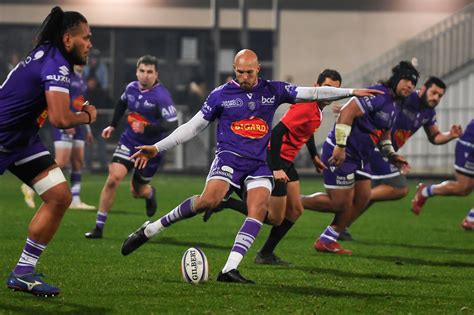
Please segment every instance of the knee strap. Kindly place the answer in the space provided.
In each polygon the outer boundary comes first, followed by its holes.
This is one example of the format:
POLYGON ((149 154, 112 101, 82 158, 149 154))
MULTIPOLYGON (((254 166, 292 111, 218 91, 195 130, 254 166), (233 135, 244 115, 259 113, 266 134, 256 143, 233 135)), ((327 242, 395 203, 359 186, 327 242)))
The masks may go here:
POLYGON ((34 184, 33 187, 37 194, 41 195, 53 187, 61 183, 66 181, 66 180, 60 168, 58 167, 48 171, 48 175, 43 178, 34 184))

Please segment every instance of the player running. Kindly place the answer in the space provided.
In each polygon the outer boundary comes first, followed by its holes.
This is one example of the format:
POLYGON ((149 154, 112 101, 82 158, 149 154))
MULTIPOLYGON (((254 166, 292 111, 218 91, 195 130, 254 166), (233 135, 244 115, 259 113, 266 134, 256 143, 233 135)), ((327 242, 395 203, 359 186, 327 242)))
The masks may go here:
MULTIPOLYGON (((93 139, 91 129, 89 125, 81 125, 74 128, 64 129, 53 128, 53 135, 55 151, 55 159, 61 169, 64 169, 70 163, 71 171, 70 178, 71 184, 72 202, 69 208, 84 210, 95 210, 96 208, 83 202, 80 198, 81 184, 81 173, 84 161, 84 148, 85 142, 91 143, 93 139)), ((70 107, 73 112, 79 112, 85 102, 84 95, 86 88, 82 75, 83 66, 79 65, 74 65, 74 71, 71 75, 70 92, 71 105, 70 107)), ((34 199, 35 191, 25 184, 21 184, 21 189, 24 195, 26 204, 31 208, 35 207, 34 199)))
POLYGON ((39 138, 38 131, 47 118, 54 127, 63 129, 91 123, 96 120, 96 108, 91 105, 83 105, 80 112, 71 112, 70 107, 70 83, 74 65, 85 65, 91 46, 91 32, 86 18, 80 13, 71 11, 65 12, 59 7, 54 7, 41 26, 35 42, 35 46, 28 56, 13 69, 0 87, 0 175, 7 169, 25 183, 32 187, 43 201, 29 225, 28 236, 23 251, 17 264, 9 276, 6 283, 8 288, 43 296, 54 296, 60 293, 60 289, 45 282, 35 270, 37 262, 58 228, 64 214, 71 202, 72 197, 64 175, 39 138))
POLYGON ((113 204, 118 186, 129 171, 133 169, 133 174, 130 185, 130 189, 134 198, 145 198, 146 204, 146 212, 149 217, 154 215, 157 208, 155 188, 148 184, 162 162, 162 154, 152 158, 144 169, 134 169, 134 164, 131 157, 137 151, 135 147, 143 143, 153 143, 162 139, 167 132, 177 127, 177 113, 169 92, 158 80, 158 61, 154 56, 146 55, 139 58, 136 65, 136 72, 137 80, 128 84, 124 92, 116 103, 113 119, 110 125, 102 131, 103 139, 109 139, 127 108, 128 114, 127 118, 128 124, 118 143, 109 168, 109 174, 100 196, 99 208, 97 214, 95 227, 85 234, 86 238, 93 239, 102 238, 105 224, 110 210, 113 204))
POLYGON ((224 267, 218 275, 217 280, 223 282, 255 283, 240 275, 237 268, 259 232, 268 208, 268 202, 273 185, 272 174, 265 161, 266 149, 270 136, 270 127, 276 108, 283 103, 294 103, 300 101, 329 100, 347 97, 351 95, 366 96, 383 92, 366 89, 357 90, 328 87, 297 87, 281 81, 269 81, 258 78, 260 67, 257 56, 252 50, 244 49, 236 54, 233 65, 236 79, 218 87, 209 95, 202 108, 191 120, 174 131, 171 135, 154 145, 139 147, 140 151, 133 155, 136 167, 141 168, 147 165, 148 160, 157 154, 190 139, 204 129, 213 121, 218 119, 217 136, 217 153, 207 178, 206 185, 202 194, 188 198, 170 212, 155 222, 146 222, 123 243, 122 255, 128 255, 149 239, 180 220, 190 218, 203 211, 217 207, 227 194, 231 186, 238 189, 245 187, 247 195, 248 216, 237 234, 232 250, 224 267))
MULTIPOLYGON (((393 145, 395 151, 398 151, 418 129, 423 128, 429 141, 436 145, 444 144, 459 137, 462 132, 461 125, 453 124, 448 132, 440 132, 437 122, 435 107, 438 105, 446 90, 446 86, 443 81, 435 77, 430 77, 424 84, 419 91, 415 91, 408 97, 404 101, 391 132, 391 137, 393 145)), ((408 193, 408 187, 406 177, 396 166, 390 163, 386 157, 383 157, 379 149, 375 147, 375 150, 369 157, 372 181, 371 182, 372 187, 370 195, 370 203, 366 208, 362 209, 360 213, 355 213, 351 221, 351 224, 375 202, 380 201, 397 200, 405 197, 408 193)), ((305 207, 310 208, 317 206, 311 204, 311 198, 303 197, 303 203, 305 207)), ((340 234, 339 239, 348 240, 352 240, 352 236, 346 231, 344 231, 340 234)))
POLYGON ((405 159, 396 153, 390 139, 390 131, 400 110, 400 105, 413 91, 419 77, 418 72, 409 62, 402 61, 392 69, 392 74, 389 81, 370 87, 384 92, 384 94, 373 97, 362 97, 352 98, 342 109, 334 128, 330 132, 323 146, 322 161, 329 167, 323 171, 325 187, 328 194, 311 195, 309 201, 314 204, 320 204, 319 208, 324 209, 329 198, 332 210, 336 212, 333 222, 328 226, 314 244, 316 251, 352 255, 352 251, 342 248, 337 241, 339 234, 345 230, 354 215, 366 207, 370 199, 370 170, 369 157, 373 152, 375 147, 378 146, 382 154, 392 163, 405 172, 409 171, 409 166, 405 159))
MULTIPOLYGON (((474 119, 472 119, 461 136, 456 143, 455 156, 455 162, 454 166, 455 170, 455 181, 450 180, 437 184, 431 185, 419 184, 414 198, 412 201, 412 210, 415 214, 419 214, 427 200, 427 199, 438 195, 441 196, 467 196, 472 193, 474 186, 474 119)), ((474 210, 472 208, 462 223, 462 227, 467 230, 474 230, 474 210)))

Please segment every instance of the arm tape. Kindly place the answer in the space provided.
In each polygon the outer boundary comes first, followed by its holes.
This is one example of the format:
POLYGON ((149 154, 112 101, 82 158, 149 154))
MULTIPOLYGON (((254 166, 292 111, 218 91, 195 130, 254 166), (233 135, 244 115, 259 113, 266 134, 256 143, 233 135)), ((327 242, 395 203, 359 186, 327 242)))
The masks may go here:
POLYGON ((345 88, 340 88, 325 86, 323 87, 297 87, 296 89, 297 93, 296 98, 298 100, 310 101, 319 100, 323 100, 332 101, 341 99, 349 97, 353 95, 353 89, 345 88))
POLYGON ((339 146, 345 147, 349 136, 351 131, 351 127, 350 125, 342 124, 336 124, 335 127, 335 134, 336 144, 339 146))
POLYGON ((191 118, 188 122, 180 126, 172 132, 169 136, 158 142, 154 144, 159 153, 160 152, 168 150, 177 145, 187 141, 195 136, 207 127, 210 123, 208 120, 204 119, 204 115, 200 110, 196 115, 191 118))
POLYGON ((393 146, 391 140, 387 139, 388 140, 381 140, 379 144, 379 148, 381 152, 385 157, 389 157, 391 155, 395 154, 395 151, 393 146))

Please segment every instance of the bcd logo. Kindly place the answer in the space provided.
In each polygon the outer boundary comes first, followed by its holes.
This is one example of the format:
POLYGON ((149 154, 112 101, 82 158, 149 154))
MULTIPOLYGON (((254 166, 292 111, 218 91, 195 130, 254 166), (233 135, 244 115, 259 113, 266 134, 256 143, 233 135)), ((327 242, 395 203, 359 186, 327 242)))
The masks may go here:
POLYGON ((263 95, 261 100, 262 104, 263 105, 273 105, 275 101, 275 94, 274 96, 267 98, 266 99, 263 95))

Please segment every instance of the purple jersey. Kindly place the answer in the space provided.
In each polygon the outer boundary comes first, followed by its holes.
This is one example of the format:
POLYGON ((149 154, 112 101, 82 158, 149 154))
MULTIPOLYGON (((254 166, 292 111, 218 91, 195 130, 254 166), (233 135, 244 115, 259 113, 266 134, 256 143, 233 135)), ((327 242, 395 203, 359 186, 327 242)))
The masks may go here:
POLYGON ((76 112, 80 111, 84 103, 84 96, 86 92, 87 88, 87 87, 82 76, 83 75, 78 74, 74 72, 74 73, 71 74, 70 95, 71 105, 71 110, 75 112, 76 112))
POLYGON ((472 119, 468 125, 466 127, 463 133, 459 139, 460 140, 464 142, 469 143, 472 145, 474 145, 474 119, 472 119))
POLYGON ((129 111, 128 118, 129 124, 124 132, 123 136, 134 143, 143 144, 148 144, 157 142, 163 138, 162 133, 157 133, 152 136, 143 134, 135 133, 130 125, 134 119, 138 120, 150 125, 157 125, 160 119, 162 118, 170 122, 177 121, 177 113, 170 94, 166 88, 160 84, 155 85, 149 89, 145 90, 140 89, 138 81, 129 83, 121 97, 122 101, 127 102, 129 111))
POLYGON ((400 113, 398 115, 391 132, 393 147, 397 152, 415 132, 422 126, 428 127, 437 123, 435 109, 428 107, 424 107, 422 106, 418 92, 414 92, 406 98, 402 104, 400 113))
POLYGON ((246 158, 265 161, 266 151, 266 147, 270 137, 271 125, 274 114, 278 106, 283 103, 295 103, 296 93, 296 87, 285 82, 264 80, 259 78, 257 85, 250 90, 243 90, 237 82, 233 80, 217 88, 211 92, 201 110, 206 120, 213 121, 217 118, 219 120, 217 130, 217 153, 228 151, 246 158))
POLYGON ((9 73, 6 79, 0 87, 0 150, 13 150, 28 145, 35 139, 39 129, 45 122, 47 115, 47 104, 45 95, 45 91, 57 91, 69 93, 70 85, 70 77, 72 69, 69 63, 58 49, 52 45, 44 44, 35 49, 9 73))
MULTIPOLYGON (((351 132, 347 140, 346 153, 355 160, 365 160, 371 154, 378 143, 382 134, 386 131, 391 129, 395 121, 400 109, 393 98, 392 93, 388 88, 382 85, 375 85, 367 88, 383 91, 384 94, 368 97, 354 97, 360 109, 364 114, 360 117, 354 119, 352 126, 351 132)), ((333 128, 328 135, 328 140, 334 147, 335 141, 335 129, 333 128)))

